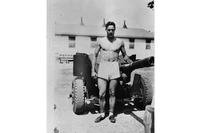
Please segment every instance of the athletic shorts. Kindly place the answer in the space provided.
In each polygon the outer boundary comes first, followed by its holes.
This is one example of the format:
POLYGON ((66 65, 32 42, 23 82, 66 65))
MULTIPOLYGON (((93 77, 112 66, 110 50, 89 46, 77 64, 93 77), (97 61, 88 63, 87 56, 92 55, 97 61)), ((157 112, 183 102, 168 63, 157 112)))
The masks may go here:
POLYGON ((120 77, 119 65, 118 62, 114 62, 102 61, 104 62, 100 62, 98 72, 98 77, 101 78, 108 80, 115 79, 120 77))

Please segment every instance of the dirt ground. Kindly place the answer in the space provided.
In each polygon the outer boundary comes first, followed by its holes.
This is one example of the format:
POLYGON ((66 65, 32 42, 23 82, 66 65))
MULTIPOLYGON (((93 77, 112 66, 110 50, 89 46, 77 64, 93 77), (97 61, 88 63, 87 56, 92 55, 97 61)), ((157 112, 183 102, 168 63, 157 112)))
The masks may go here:
MULTIPOLYGON (((116 123, 111 123, 107 118, 101 122, 99 123, 94 123, 95 118, 98 117, 98 114, 91 114, 91 113, 84 115, 75 115, 72 110, 72 108, 71 99, 68 98, 69 94, 71 91, 71 83, 73 79, 72 70, 72 65, 65 64, 61 64, 57 63, 56 66, 55 77, 54 98, 54 104, 52 105, 54 109, 53 113, 54 123, 54 128, 52 129, 52 133, 105 133, 144 133, 144 126, 137 120, 130 115, 125 114, 123 113, 118 115, 116 119, 117 119, 116 123)), ((139 118, 143 119, 144 111, 134 111, 134 114, 138 116, 139 118)))

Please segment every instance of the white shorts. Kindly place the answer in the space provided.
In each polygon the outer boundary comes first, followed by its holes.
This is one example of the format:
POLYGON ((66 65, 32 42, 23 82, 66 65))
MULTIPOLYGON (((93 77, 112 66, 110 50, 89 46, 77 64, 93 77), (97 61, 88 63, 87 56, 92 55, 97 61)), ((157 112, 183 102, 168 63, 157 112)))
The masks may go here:
POLYGON ((108 80, 115 79, 120 77, 119 65, 118 62, 111 62, 103 61, 102 63, 101 61, 99 66, 98 73, 98 77, 108 80))

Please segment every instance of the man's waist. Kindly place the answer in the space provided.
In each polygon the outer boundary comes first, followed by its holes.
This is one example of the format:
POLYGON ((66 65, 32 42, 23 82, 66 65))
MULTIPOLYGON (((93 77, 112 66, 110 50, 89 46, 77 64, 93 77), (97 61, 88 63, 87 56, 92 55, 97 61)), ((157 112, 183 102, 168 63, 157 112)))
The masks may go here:
POLYGON ((101 61, 104 62, 118 62, 118 58, 102 58, 101 61))

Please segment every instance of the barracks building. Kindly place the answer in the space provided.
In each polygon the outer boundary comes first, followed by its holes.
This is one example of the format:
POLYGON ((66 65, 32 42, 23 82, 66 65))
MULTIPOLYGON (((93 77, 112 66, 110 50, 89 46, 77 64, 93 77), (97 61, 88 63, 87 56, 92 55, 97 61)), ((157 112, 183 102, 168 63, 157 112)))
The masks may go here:
MULTIPOLYGON (((75 53, 78 52, 85 53, 89 54, 94 53, 94 50, 97 45, 97 41, 98 39, 106 36, 105 25, 105 19, 103 26, 87 25, 83 24, 82 19, 81 20, 81 24, 56 24, 55 27, 55 37, 57 41, 57 46, 61 46, 63 48, 61 56, 65 56, 70 60, 75 53)), ((130 56, 134 54, 136 55, 136 59, 140 59, 151 56, 154 56, 154 33, 147 31, 143 29, 135 28, 131 28, 127 27, 125 22, 124 20, 124 25, 121 27, 116 27, 115 36, 123 40, 125 45, 126 53, 130 56)))

